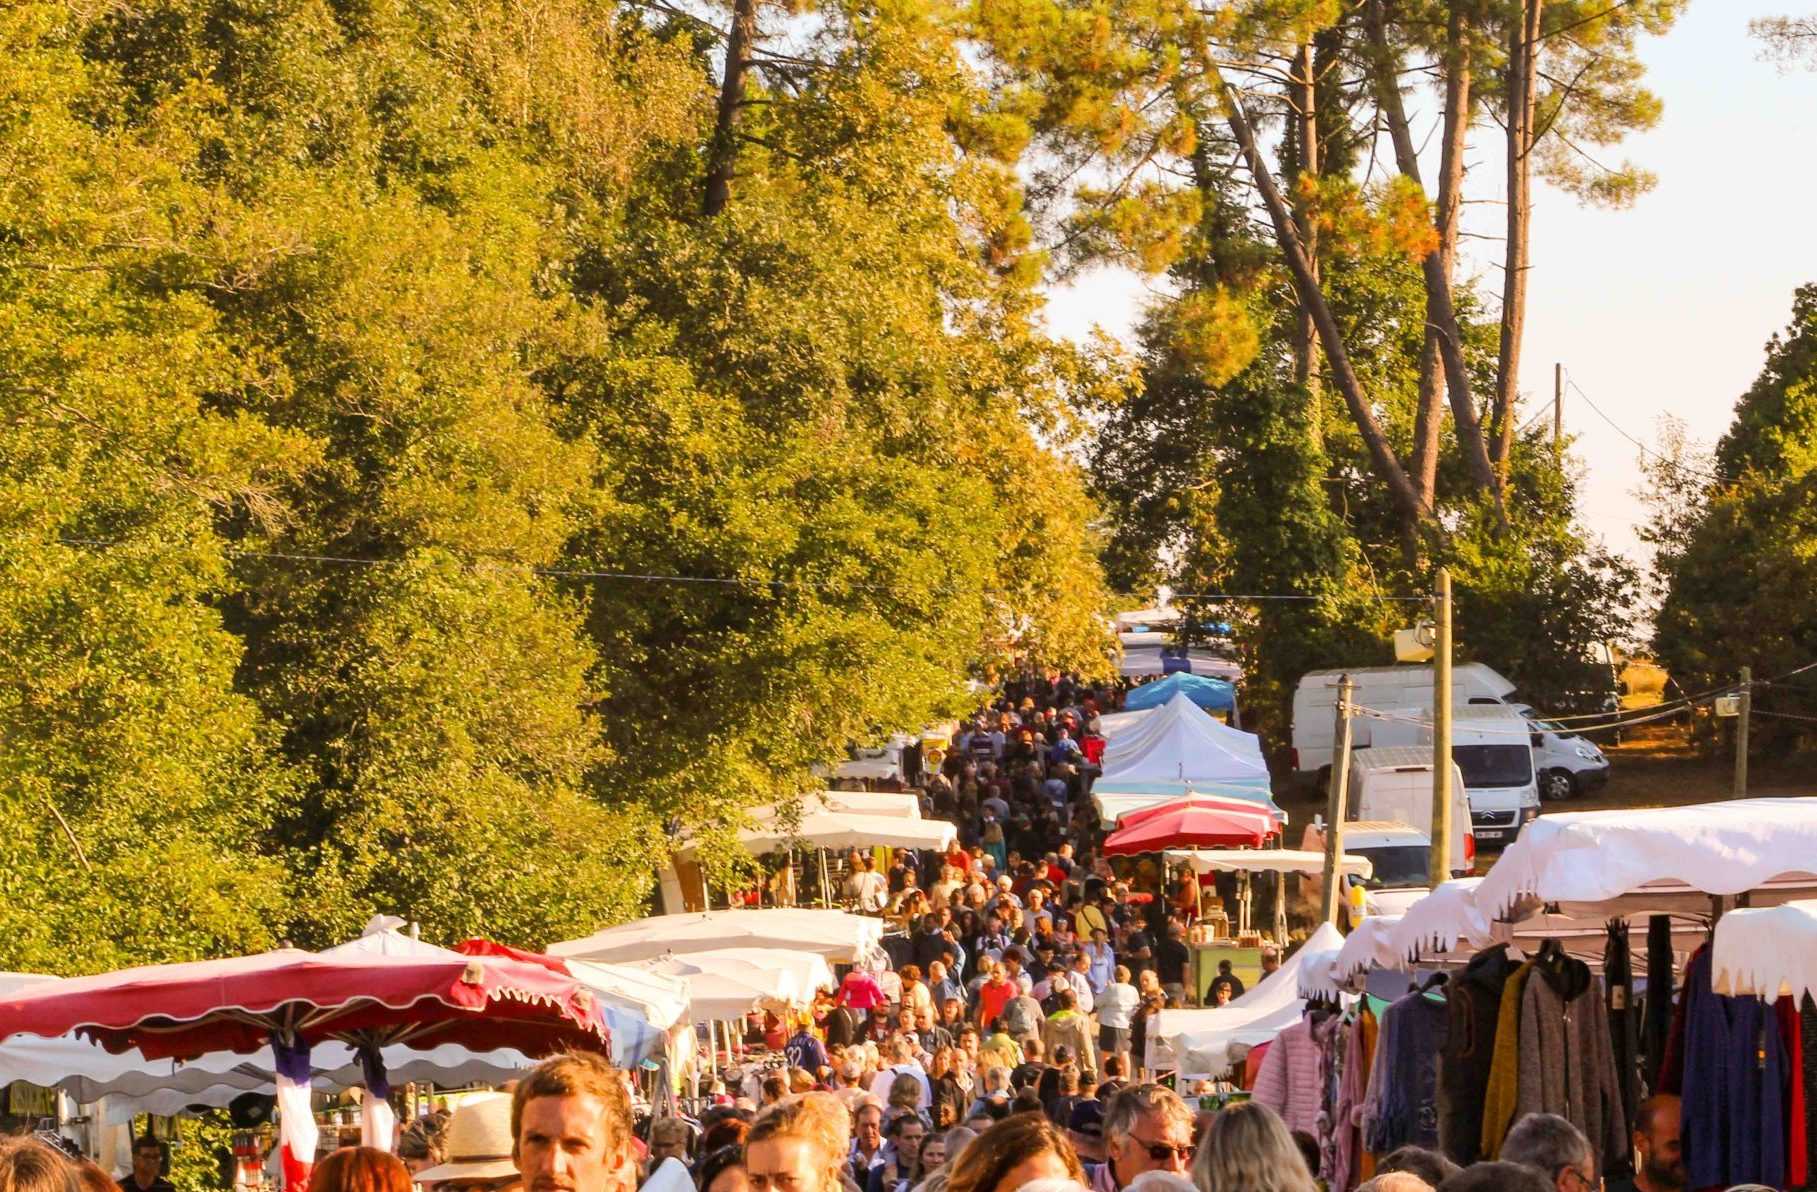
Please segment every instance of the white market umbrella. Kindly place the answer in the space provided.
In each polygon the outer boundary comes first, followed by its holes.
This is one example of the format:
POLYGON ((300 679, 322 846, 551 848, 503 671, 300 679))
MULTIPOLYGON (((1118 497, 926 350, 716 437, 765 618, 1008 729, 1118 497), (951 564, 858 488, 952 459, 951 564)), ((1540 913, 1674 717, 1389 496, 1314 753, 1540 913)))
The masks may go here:
POLYGON ((833 963, 855 963, 875 957, 880 948, 883 920, 836 910, 802 908, 739 909, 652 916, 607 929, 581 939, 552 943, 547 950, 551 956, 606 962, 632 962, 670 955, 684 956, 709 950, 735 948, 766 948, 813 952, 833 963))
POLYGON ((691 990, 691 1015, 696 1022, 736 1019, 758 1009, 804 1009, 812 1005, 819 991, 834 988, 835 981, 831 967, 823 957, 815 953, 769 948, 727 948, 653 958, 635 963, 635 967, 667 976, 687 978, 691 990))

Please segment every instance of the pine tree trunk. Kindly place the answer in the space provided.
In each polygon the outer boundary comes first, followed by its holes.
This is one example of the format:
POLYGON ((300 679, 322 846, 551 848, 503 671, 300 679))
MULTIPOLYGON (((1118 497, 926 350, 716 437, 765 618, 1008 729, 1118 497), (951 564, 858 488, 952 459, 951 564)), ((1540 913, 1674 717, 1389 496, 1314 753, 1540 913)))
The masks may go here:
MULTIPOLYGON (((1424 485, 1416 483, 1416 492, 1429 506, 1435 486, 1441 397, 1449 395, 1456 437, 1474 484, 1500 506, 1501 492, 1477 411, 1461 338, 1452 289, 1471 80, 1467 21, 1454 5, 1448 31, 1445 116, 1439 192, 1435 214, 1438 245, 1421 261, 1427 296, 1427 335, 1415 432, 1416 477, 1431 477, 1424 485)), ((1400 59, 1388 46, 1382 2, 1373 0, 1364 14, 1374 51, 1373 66, 1377 93, 1401 173, 1422 187, 1418 158, 1405 110, 1399 80, 1400 59)))
POLYGON ((1258 148, 1254 132, 1235 90, 1220 76, 1217 81, 1228 124, 1262 198, 1295 287, 1297 298, 1312 319, 1334 384, 1343 397, 1379 478, 1385 485, 1406 529, 1417 530, 1431 510, 1420 502, 1412 484, 1396 456, 1352 366, 1340 330, 1297 233, 1292 213, 1258 148))
POLYGON ((709 151, 709 164, 702 211, 709 218, 718 216, 729 203, 738 155, 739 124, 742 116, 746 80, 749 68, 749 49, 755 38, 755 0, 735 0, 731 30, 728 38, 722 84, 717 107, 715 128, 709 151))
MULTIPOLYGON (((1317 123, 1317 91, 1313 48, 1309 40, 1300 46, 1293 63, 1293 84, 1296 155, 1293 178, 1316 183, 1320 168, 1319 138, 1317 123)), ((1323 441, 1319 420, 1317 349, 1317 334, 1310 311, 1301 303, 1296 311, 1293 348, 1296 380, 1312 398, 1308 405, 1313 441, 1323 441)), ((1295 216, 1314 282, 1318 282, 1320 269, 1317 229, 1296 186, 1295 216)))
POLYGON ((1516 17, 1510 21, 1507 79, 1508 109, 1507 152, 1507 209, 1503 296, 1496 383, 1491 415, 1491 448, 1498 482, 1505 484, 1509 469, 1515 421, 1529 262, 1531 154, 1533 148, 1540 34, 1544 0, 1518 0, 1516 17))

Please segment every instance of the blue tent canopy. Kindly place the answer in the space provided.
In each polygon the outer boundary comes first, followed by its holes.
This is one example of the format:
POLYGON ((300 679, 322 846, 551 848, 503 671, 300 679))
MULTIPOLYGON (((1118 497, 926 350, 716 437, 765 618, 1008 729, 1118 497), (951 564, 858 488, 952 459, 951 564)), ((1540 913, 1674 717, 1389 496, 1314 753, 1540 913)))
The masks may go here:
POLYGON ((1124 702, 1124 709, 1131 711, 1142 710, 1161 706, 1182 692, 1199 708, 1216 711, 1229 711, 1235 708, 1235 690, 1232 684, 1220 679, 1184 672, 1176 672, 1162 679, 1139 686, 1130 691, 1124 702))

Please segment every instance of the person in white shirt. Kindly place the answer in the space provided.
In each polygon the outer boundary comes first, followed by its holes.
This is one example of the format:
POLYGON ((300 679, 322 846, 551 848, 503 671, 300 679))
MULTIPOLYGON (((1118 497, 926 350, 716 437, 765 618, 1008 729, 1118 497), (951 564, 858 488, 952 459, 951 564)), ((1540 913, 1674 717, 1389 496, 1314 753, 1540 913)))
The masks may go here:
POLYGON ((1089 1015, 1093 1013, 1095 1008, 1095 993, 1089 982, 1090 960, 1082 951, 1074 955, 1065 976, 1075 994, 1075 1007, 1079 1013, 1089 1015))
POLYGON ((1130 1064, 1130 1033, 1134 1015, 1140 1004, 1140 995, 1130 983, 1130 972, 1126 966, 1118 965, 1114 971, 1114 979, 1097 998, 1096 1007, 1099 1026, 1099 1050, 1102 1055, 1118 1055, 1124 1072, 1132 1071, 1130 1064))
POLYGON ((876 871, 876 863, 873 856, 863 856, 847 882, 847 894, 860 912, 868 914, 880 914, 888 902, 888 886, 884 876, 876 871))
POLYGON ((919 1103, 917 1108, 925 1110, 932 1106, 931 1084, 924 1070, 916 1060, 914 1047, 904 1038, 898 1037, 891 1040, 888 1054, 891 1061, 890 1065, 880 1070, 871 1082, 869 1092, 878 1104, 887 1104, 891 1086, 898 1075, 907 1074, 915 1077, 920 1086, 919 1103))
POLYGON ((1088 978, 1094 994, 1100 994, 1113 981, 1115 969, 1115 953, 1108 940, 1108 933, 1100 929, 1092 931, 1092 941, 1085 945, 1083 950, 1090 963, 1088 978))

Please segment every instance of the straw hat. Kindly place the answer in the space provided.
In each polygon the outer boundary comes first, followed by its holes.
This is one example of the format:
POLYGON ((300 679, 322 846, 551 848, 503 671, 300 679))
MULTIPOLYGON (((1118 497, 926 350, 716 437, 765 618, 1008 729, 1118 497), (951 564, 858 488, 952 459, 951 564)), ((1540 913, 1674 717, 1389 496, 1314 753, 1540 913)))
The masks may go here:
POLYGON ((463 1103, 451 1116, 445 1140, 446 1161, 418 1174, 414 1178, 416 1183, 431 1184, 454 1180, 488 1180, 517 1176, 518 1170, 512 1155, 511 1095, 501 1093, 474 1097, 463 1103))

